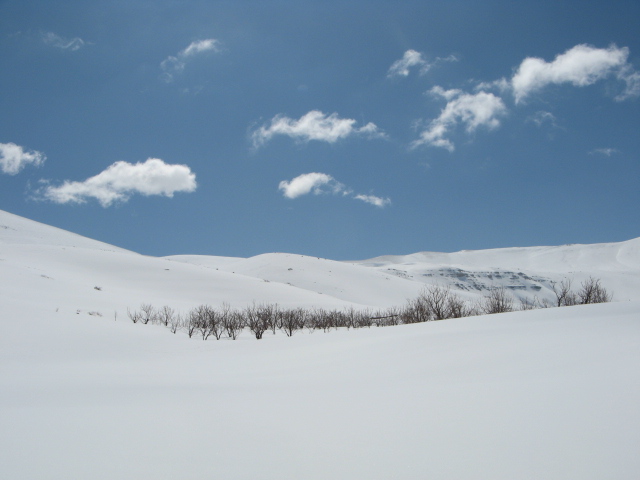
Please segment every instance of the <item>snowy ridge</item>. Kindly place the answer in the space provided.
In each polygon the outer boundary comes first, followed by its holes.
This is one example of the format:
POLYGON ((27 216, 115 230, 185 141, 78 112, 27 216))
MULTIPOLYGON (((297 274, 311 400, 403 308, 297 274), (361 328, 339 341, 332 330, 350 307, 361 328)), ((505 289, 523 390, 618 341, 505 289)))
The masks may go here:
POLYGON ((515 296, 522 299, 533 296, 550 301, 554 298, 553 284, 565 280, 571 280, 577 285, 590 276, 601 279, 605 287, 615 292, 616 299, 625 300, 640 300, 640 237, 624 242, 587 245, 567 245, 555 247, 522 247, 446 253, 422 252, 404 256, 383 256, 353 263, 428 284, 437 283, 464 291, 484 293, 494 287, 504 287, 511 290, 515 296))
POLYGON ((0 210, 0 246, 5 245, 45 245, 67 247, 75 247, 104 250, 109 251, 134 253, 127 250, 117 247, 60 229, 31 220, 0 210))
POLYGON ((174 260, 193 262, 200 265, 216 266, 220 271, 233 272, 262 279, 266 281, 290 285, 303 289, 320 293, 349 302, 362 305, 387 306, 403 304, 407 299, 417 296, 424 286, 381 271, 365 269, 360 266, 309 256, 280 253, 271 253, 233 261, 229 259, 218 260, 219 257, 167 257, 174 260))
POLYGON ((178 308, 189 308, 198 303, 219 305, 225 302, 239 307, 255 302, 270 302, 288 306, 294 305, 339 308, 350 305, 375 308, 401 305, 418 294, 427 284, 449 286, 469 301, 479 298, 493 288, 506 287, 518 299, 554 300, 553 284, 570 278, 577 285, 590 275, 599 278, 618 300, 640 300, 640 238, 618 243, 553 247, 514 248, 448 253, 423 252, 404 256, 387 256, 355 262, 344 262, 293 254, 273 253, 247 258, 183 255, 158 258, 138 254, 0 211, 0 259, 4 268, 0 277, 6 284, 5 292, 15 292, 42 284, 42 301, 50 300, 50 308, 59 308, 60 298, 74 298, 78 309, 89 310, 91 301, 106 314, 113 315, 144 302, 171 303, 178 308), (182 285, 184 292, 176 295, 176 285, 182 285))

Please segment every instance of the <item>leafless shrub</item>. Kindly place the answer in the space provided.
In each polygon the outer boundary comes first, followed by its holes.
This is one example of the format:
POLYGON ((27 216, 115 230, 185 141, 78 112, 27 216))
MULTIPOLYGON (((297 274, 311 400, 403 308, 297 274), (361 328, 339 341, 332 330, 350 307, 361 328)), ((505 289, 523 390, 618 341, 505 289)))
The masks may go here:
POLYGON ((346 309, 344 313, 344 327, 348 329, 353 328, 357 328, 357 312, 355 308, 353 307, 349 307, 351 308, 346 309))
POLYGON ((451 317, 449 309, 451 293, 450 288, 447 288, 436 285, 427 288, 427 290, 422 293, 419 298, 425 303, 429 312, 429 316, 434 320, 439 320, 446 319, 451 317))
POLYGON ((127 314, 129 318, 134 323, 138 323, 140 320, 140 313, 136 311, 131 312, 129 308, 127 308, 127 314))
POLYGON ((313 308, 307 312, 307 316, 305 325, 311 334, 315 330, 322 329, 323 322, 322 317, 324 314, 322 308, 313 308))
POLYGON ((528 299, 520 299, 518 310, 523 311, 533 310, 538 308, 536 304, 537 298, 532 301, 528 299))
POLYGON ((327 315, 325 332, 329 331, 332 329, 337 329, 341 327, 344 323, 343 319, 343 315, 341 311, 333 309, 326 312, 327 315))
POLYGON ((472 316, 477 315, 477 311, 474 307, 470 305, 455 294, 451 293, 448 299, 448 310, 449 318, 460 318, 472 316))
POLYGON ((214 336, 219 341, 221 337, 225 330, 225 328, 223 320, 223 316, 220 311, 210 309, 208 312, 208 318, 209 328, 210 334, 214 336))
POLYGON ((160 324, 168 327, 172 320, 175 315, 175 310, 170 307, 165 305, 157 313, 157 318, 160 324))
POLYGON ((265 319, 268 322, 269 328, 275 336, 277 330, 280 328, 282 317, 282 313, 277 304, 273 305, 268 305, 264 307, 264 311, 265 319))
POLYGON ((302 329, 305 324, 305 312, 301 307, 296 309, 289 309, 280 311, 281 318, 280 327, 285 333, 289 338, 298 330, 302 329))
POLYGON ((200 334, 203 340, 207 340, 212 334, 218 341, 220 338, 225 329, 223 322, 223 317, 221 313, 217 311, 209 305, 201 305, 190 312, 190 321, 194 323, 194 327, 200 334))
POLYGON ((357 328, 370 328, 373 324, 372 315, 370 311, 366 310, 361 310, 357 312, 356 319, 356 324, 355 322, 357 328))
POLYGON ((611 302, 612 297, 600 283, 600 280, 590 277, 582 283, 581 286, 576 295, 579 304, 590 304, 611 302))
POLYGON ((197 330, 200 324, 200 318, 199 313, 197 309, 192 309, 187 315, 184 323, 185 329, 190 339, 197 330))
POLYGON ((150 322, 154 322, 156 315, 154 307, 150 304, 142 304, 140 308, 140 322, 144 324, 148 324, 150 322))
POLYGON ((556 296, 556 306, 567 306, 611 302, 612 296, 601 284, 599 279, 590 277, 582 282, 580 289, 576 292, 571 291, 571 280, 563 280, 559 285, 554 285, 553 289, 556 296))
POLYGON ((397 325, 401 323, 401 310, 395 307, 392 307, 385 310, 375 312, 371 318, 372 321, 375 326, 380 326, 380 327, 397 325))
POLYGON ((227 312, 223 316, 222 322, 227 335, 230 339, 236 340, 239 334, 241 333, 245 326, 245 318, 241 312, 233 310, 229 308, 228 304, 223 304, 223 312, 227 312))
POLYGON ((504 313, 513 311, 513 297, 508 293, 504 287, 493 288, 488 295, 484 299, 480 307, 482 312, 486 314, 504 313))
POLYGON ((175 314, 171 316, 171 317, 168 324, 169 330, 174 334, 180 329, 184 327, 184 317, 180 314, 175 314))
POLYGON ((245 308, 243 312, 247 326, 257 339, 262 339, 264 333, 269 327, 269 317, 270 313, 265 312, 264 306, 257 306, 254 304, 245 308))
POLYGON ((431 316, 431 312, 427 303, 422 295, 409 301, 405 307, 405 311, 403 317, 404 323, 417 323, 426 322, 432 319, 431 316))
POLYGON ((556 304, 558 307, 576 305, 578 302, 576 295, 571 289, 571 280, 566 279, 561 281, 559 285, 555 284, 553 286, 553 290, 556 297, 556 304))

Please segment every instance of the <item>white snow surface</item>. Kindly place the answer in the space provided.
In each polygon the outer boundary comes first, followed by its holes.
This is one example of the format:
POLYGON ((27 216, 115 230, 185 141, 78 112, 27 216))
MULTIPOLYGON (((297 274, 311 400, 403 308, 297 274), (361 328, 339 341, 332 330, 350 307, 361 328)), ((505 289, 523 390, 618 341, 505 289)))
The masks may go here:
POLYGON ((193 256, 154 258, 133 253, 0 211, 0 478, 13 479, 496 479, 636 479, 640 468, 640 294, 640 240, 606 244, 383 257, 361 262, 340 262, 288 254, 267 254, 247 259, 193 256), (148 303, 185 310, 201 303, 242 305, 266 301, 288 306, 377 307, 400 303, 430 283, 481 287, 459 290, 477 296, 488 286, 519 282, 526 286, 512 291, 543 294, 553 280, 597 276, 614 294, 615 303, 539 310, 401 326, 324 333, 268 334, 259 342, 245 331, 238 340, 202 341, 158 326, 133 324, 126 317, 126 308, 148 303))

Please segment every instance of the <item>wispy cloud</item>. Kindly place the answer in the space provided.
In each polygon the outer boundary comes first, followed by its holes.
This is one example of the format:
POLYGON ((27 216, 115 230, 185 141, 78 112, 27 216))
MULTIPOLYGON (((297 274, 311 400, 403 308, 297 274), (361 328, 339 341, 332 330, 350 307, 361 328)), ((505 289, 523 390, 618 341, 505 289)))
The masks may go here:
POLYGON ((615 154, 620 153, 621 152, 617 149, 613 148, 600 148, 592 150, 588 153, 591 155, 599 155, 603 156, 610 157, 615 154))
POLYGON ((316 195, 329 193, 334 194, 343 193, 346 191, 346 187, 331 176, 323 173, 312 172, 300 175, 289 181, 284 180, 280 182, 279 187, 285 197, 292 199, 312 193, 316 195))
POLYGON ((315 172, 300 175, 289 181, 285 180, 281 181, 278 188, 286 198, 293 199, 309 194, 318 195, 327 194, 340 195, 357 199, 378 207, 383 207, 391 203, 389 198, 382 198, 371 195, 354 194, 351 189, 328 174, 315 172))
POLYGON ((402 58, 394 62, 389 69, 387 73, 388 77, 401 76, 408 76, 412 67, 419 67, 421 73, 425 73, 429 70, 429 65, 420 52, 410 49, 405 52, 402 58))
POLYGON ((26 150, 21 146, 11 142, 9 143, 0 143, 0 169, 4 174, 14 175, 20 172, 25 167, 28 165, 40 166, 45 162, 46 156, 41 152, 33 150, 26 150))
POLYGON ((405 51, 401 59, 397 60, 392 64, 387 73, 387 77, 407 77, 410 73, 410 69, 417 68, 420 74, 423 75, 427 73, 432 67, 441 62, 453 62, 458 60, 454 55, 450 55, 447 57, 438 57, 431 63, 426 60, 421 52, 412 49, 405 51))
POLYGON ((89 44, 89 43, 78 37, 70 39, 64 38, 52 32, 47 32, 42 34, 43 43, 63 50, 76 51, 89 44))
POLYGON ((145 196, 156 195, 171 197, 177 192, 194 192, 197 186, 194 174, 187 165, 169 164, 160 159, 150 158, 143 163, 139 162, 135 164, 119 161, 113 164, 97 175, 80 182, 76 181, 66 181, 60 186, 47 185, 35 195, 58 204, 76 203, 84 203, 91 198, 95 199, 105 208, 116 202, 127 202, 132 194, 140 194, 145 196))
POLYGON ((174 56, 170 56, 163 60, 160 65, 163 72, 162 78, 167 82, 172 82, 175 76, 183 71, 188 61, 194 57, 206 52, 211 52, 215 53, 220 52, 221 48, 218 40, 211 38, 212 39, 207 39, 195 41, 190 44, 184 49, 174 56))
POLYGON ((391 200, 388 198, 383 198, 372 195, 367 195, 359 194, 354 196, 355 199, 363 201, 370 204, 381 208, 391 203, 391 200))
POLYGON ((541 58, 529 57, 523 60, 512 77, 510 83, 516 103, 520 103, 532 94, 549 85, 566 83, 579 87, 587 86, 612 75, 626 82, 626 87, 624 93, 615 98, 619 100, 640 94, 640 77, 627 62, 629 51, 627 47, 618 48, 615 44, 607 48, 598 48, 584 44, 579 44, 559 55, 551 62, 547 62, 541 58))
POLYGON ((386 136, 375 124, 370 122, 360 128, 356 127, 357 120, 346 118, 340 118, 336 112, 329 115, 317 110, 312 110, 297 120, 281 115, 276 115, 268 125, 263 125, 252 133, 252 140, 255 148, 260 147, 277 135, 283 135, 304 142, 314 140, 332 143, 351 136, 363 136, 369 138, 382 138, 386 136))
POLYGON ((549 124, 554 127, 558 127, 555 116, 551 112, 545 111, 538 111, 526 119, 534 123, 539 127, 545 124, 549 124))
POLYGON ((617 74, 617 78, 625 83, 625 88, 623 92, 615 97, 615 100, 621 101, 640 96, 640 72, 635 71, 629 64, 623 66, 617 74))
POLYGON ((447 103, 437 118, 431 121, 426 129, 420 134, 420 138, 412 143, 413 148, 422 145, 427 145, 444 148, 452 152, 455 148, 453 142, 447 137, 458 124, 463 124, 467 133, 472 133, 481 126, 490 130, 497 128, 500 124, 500 118, 507 113, 507 109, 501 99, 492 93, 482 92, 471 94, 456 89, 446 90, 437 86, 429 90, 432 95, 446 99, 447 103))

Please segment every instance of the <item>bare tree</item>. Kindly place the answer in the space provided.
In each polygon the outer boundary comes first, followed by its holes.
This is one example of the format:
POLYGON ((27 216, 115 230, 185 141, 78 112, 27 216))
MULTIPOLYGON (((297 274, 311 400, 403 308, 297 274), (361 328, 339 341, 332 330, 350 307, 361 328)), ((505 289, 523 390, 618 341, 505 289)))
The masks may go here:
POLYGON ((533 310, 537 308, 538 308, 536 302, 537 302, 537 298, 536 298, 532 301, 527 298, 528 299, 520 299, 519 306, 518 310, 523 311, 533 310))
POLYGON ((369 310, 358 310, 356 318, 356 328, 369 328, 372 326, 373 322, 372 318, 373 316, 369 310))
POLYGON ((262 306, 258 306, 254 305, 246 307, 243 311, 247 326, 257 339, 262 339, 264 333, 269 327, 269 319, 262 306))
POLYGON ((280 328, 282 317, 281 311, 276 303, 275 305, 270 305, 267 307, 265 307, 265 315, 267 316, 268 320, 269 327, 274 335, 276 334, 276 330, 280 328))
POLYGON ((207 310, 207 321, 209 326, 209 330, 210 334, 214 336, 218 341, 222 335, 225 330, 225 326, 223 320, 223 313, 211 308, 207 310))
POLYGON ((148 324, 150 322, 154 322, 156 317, 155 308, 150 304, 142 304, 140 308, 140 322, 144 324, 148 324))
POLYGON ((371 318, 371 320, 374 324, 376 326, 382 327, 387 326, 398 325, 401 321, 401 312, 397 307, 392 307, 385 310, 376 311, 371 318))
POLYGON ((590 277, 582 283, 580 289, 576 294, 578 304, 589 304, 611 302, 612 297, 600 283, 600 280, 590 277))
POLYGON ((513 311, 513 297, 508 293, 504 287, 498 287, 500 288, 495 288, 490 291, 489 295, 485 296, 484 300, 481 306, 482 312, 486 314, 504 313, 513 311))
POLYGON ((357 326, 357 312, 354 307, 350 307, 344 311, 344 325, 347 329, 352 328, 356 328, 357 326))
POLYGON ((450 318, 449 305, 451 294, 450 289, 436 285, 432 285, 418 297, 424 302, 428 310, 430 319, 439 320, 450 318))
POLYGON ((175 314, 170 318, 168 326, 171 332, 175 334, 178 330, 184 327, 185 325, 184 317, 181 314, 177 313, 179 314, 175 314))
POLYGON ((172 320, 175 314, 175 310, 170 307, 165 305, 157 312, 157 317, 160 323, 165 326, 168 326, 172 320))
POLYGON ((301 307, 296 309, 289 309, 281 311, 281 320, 280 327, 285 333, 289 338, 298 330, 304 327, 304 322, 305 312, 301 307))
POLYGON ((245 319, 242 313, 238 311, 232 310, 231 311, 227 304, 223 304, 223 311, 227 311, 223 316, 223 325, 227 335, 227 336, 235 341, 244 328, 245 324, 245 319))
POLYGON ((188 314, 185 320, 185 328, 190 339, 200 326, 200 315, 197 308, 191 310, 188 314))
POLYGON ((559 286, 556 284, 553 285, 553 290, 556 297, 556 303, 558 307, 565 306, 569 306, 577 304, 577 299, 575 293, 571 291, 571 280, 566 279, 561 281, 559 286))
POLYGON ((458 296, 452 293, 450 293, 448 300, 448 306, 447 306, 449 318, 461 318, 475 315, 476 313, 474 308, 468 305, 468 303, 463 300, 458 296))
POLYGON ((403 318, 405 323, 417 323, 426 322, 432 319, 431 316, 431 311, 428 304, 425 300, 424 296, 420 294, 420 296, 409 301, 405 308, 405 312, 403 318))
POLYGON ((138 323, 136 322, 140 321, 140 313, 136 311, 131 312, 129 308, 127 306, 127 314, 133 323, 138 323))

